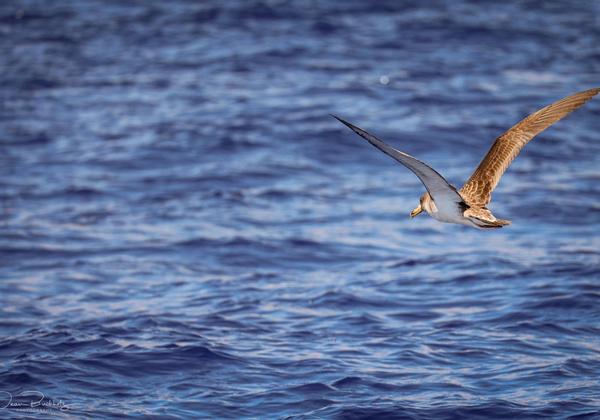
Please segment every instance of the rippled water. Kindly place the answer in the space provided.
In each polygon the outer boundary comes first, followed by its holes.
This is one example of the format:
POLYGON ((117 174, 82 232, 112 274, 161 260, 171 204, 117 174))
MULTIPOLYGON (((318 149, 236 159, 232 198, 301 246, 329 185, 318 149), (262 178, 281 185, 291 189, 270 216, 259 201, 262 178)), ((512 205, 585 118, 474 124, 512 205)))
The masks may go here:
POLYGON ((600 100, 595 99, 529 144, 501 182, 491 206, 497 216, 514 220, 511 227, 490 232, 439 223, 426 216, 407 218, 424 189, 416 178, 328 116, 337 113, 435 166, 457 186, 466 179, 494 138, 526 114, 568 94, 600 85, 600 2, 523 2, 482 5, 474 1, 337 2, 45 1, 4 1, 0 5, 0 279, 0 418, 28 416, 210 418, 367 418, 600 417, 600 100))

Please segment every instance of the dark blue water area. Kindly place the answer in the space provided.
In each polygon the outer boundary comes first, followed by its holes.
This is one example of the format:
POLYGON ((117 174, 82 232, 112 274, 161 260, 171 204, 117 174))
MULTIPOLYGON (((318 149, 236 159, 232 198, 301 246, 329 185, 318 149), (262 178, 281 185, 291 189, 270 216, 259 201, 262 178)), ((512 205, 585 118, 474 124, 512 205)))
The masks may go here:
POLYGON ((0 418, 210 418, 365 419, 600 418, 600 99, 593 100, 537 137, 513 164, 495 192, 491 207, 497 217, 514 221, 510 227, 490 231, 440 223, 426 215, 408 218, 424 189, 416 177, 330 117, 336 113, 432 165, 460 187, 497 136, 527 114, 569 94, 600 85, 600 1, 489 1, 64 1, 26 0, 0 2, 0 418))

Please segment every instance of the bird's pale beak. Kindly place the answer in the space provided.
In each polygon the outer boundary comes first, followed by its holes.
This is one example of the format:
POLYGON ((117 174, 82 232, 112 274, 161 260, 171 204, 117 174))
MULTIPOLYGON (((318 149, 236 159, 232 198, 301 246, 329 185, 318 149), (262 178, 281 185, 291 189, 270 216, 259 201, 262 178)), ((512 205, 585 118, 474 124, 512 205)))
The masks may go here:
POLYGON ((410 217, 413 218, 418 215, 422 212, 422 208, 419 204, 419 206, 413 210, 410 214, 410 217))

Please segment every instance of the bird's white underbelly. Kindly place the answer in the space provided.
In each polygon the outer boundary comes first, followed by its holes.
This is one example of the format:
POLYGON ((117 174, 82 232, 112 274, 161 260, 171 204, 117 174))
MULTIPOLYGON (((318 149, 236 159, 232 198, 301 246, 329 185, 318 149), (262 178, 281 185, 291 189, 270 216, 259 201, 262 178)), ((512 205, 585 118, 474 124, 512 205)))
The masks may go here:
POLYGON ((456 203, 452 202, 442 201, 442 202, 434 204, 433 208, 428 211, 431 217, 441 222, 450 223, 461 224, 471 226, 473 226, 472 222, 467 218, 464 217, 462 208, 456 203))

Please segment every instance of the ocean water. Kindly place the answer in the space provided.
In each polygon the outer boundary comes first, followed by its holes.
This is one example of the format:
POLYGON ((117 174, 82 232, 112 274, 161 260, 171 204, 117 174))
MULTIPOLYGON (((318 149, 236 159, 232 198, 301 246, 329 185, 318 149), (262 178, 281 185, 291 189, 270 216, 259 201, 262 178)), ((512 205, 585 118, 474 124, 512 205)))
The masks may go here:
POLYGON ((328 116, 335 113, 431 164, 457 186, 467 179, 496 136, 529 113, 576 91, 600 86, 600 2, 588 0, 574 2, 382 1, 59 1, 26 0, 0 2, 0 418, 242 418, 333 419, 600 418, 600 99, 595 99, 533 140, 506 173, 490 205, 497 217, 513 220, 512 226, 492 232, 439 223, 427 216, 408 218, 424 189, 415 176, 328 116))

